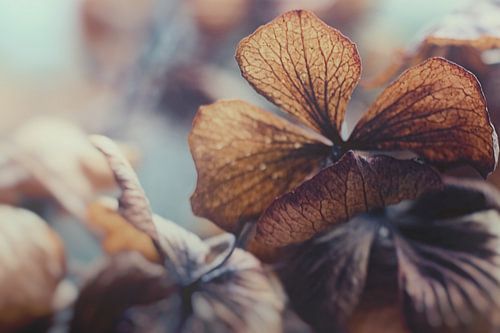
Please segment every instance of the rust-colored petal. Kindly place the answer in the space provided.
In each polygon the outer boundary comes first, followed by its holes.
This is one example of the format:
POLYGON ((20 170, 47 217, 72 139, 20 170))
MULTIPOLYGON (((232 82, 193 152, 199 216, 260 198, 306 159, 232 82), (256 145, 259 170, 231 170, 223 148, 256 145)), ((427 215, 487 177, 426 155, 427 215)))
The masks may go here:
POLYGON ((257 223, 256 241, 272 247, 279 247, 307 240, 317 233, 336 223, 345 222, 357 214, 409 199, 413 199, 425 191, 441 187, 441 178, 431 167, 411 160, 398 160, 388 156, 381 156, 365 157, 349 151, 343 158, 333 165, 323 170, 310 180, 306 182, 293 191, 282 196, 278 199, 266 210, 257 223))
POLYGON ((344 332, 346 321, 351 315, 358 303, 365 286, 371 249, 379 227, 375 222, 361 215, 354 218, 347 223, 336 226, 325 233, 302 244, 288 248, 286 258, 279 272, 293 307, 301 317, 319 332, 344 332))
POLYGON ((99 224, 102 228, 110 230, 109 224, 114 223, 115 231, 110 233, 110 237, 116 237, 121 243, 127 239, 127 229, 120 227, 120 223, 125 221, 138 231, 132 234, 137 238, 133 244, 129 244, 129 250, 136 250, 147 255, 147 243, 140 243, 145 240, 139 235, 147 235, 158 253, 160 261, 165 264, 171 273, 182 283, 187 283, 197 279, 205 268, 206 260, 210 250, 198 236, 171 222, 153 214, 146 196, 137 176, 130 165, 118 149, 115 143, 105 136, 92 136, 91 141, 105 156, 121 190, 121 194, 118 200, 119 204, 117 211, 123 219, 108 220, 99 224))
POLYGON ((258 92, 287 112, 291 113, 312 128, 317 130, 334 142, 340 142, 340 131, 348 102, 360 76, 361 68, 360 59, 355 45, 346 37, 323 22, 312 13, 304 10, 298 10, 285 13, 262 27, 240 42, 236 55, 242 74, 258 92))
POLYGON ((178 285, 161 266, 151 263, 135 253, 122 253, 107 260, 86 283, 77 300, 71 326, 71 333, 83 332, 177 332, 181 333, 202 332, 231 332, 254 333, 265 332, 276 333, 281 332, 282 321, 281 316, 284 306, 284 295, 273 277, 251 254, 236 248, 233 255, 216 273, 197 283, 186 285, 178 285))
MULTIPOLYGON (((38 200, 53 197, 61 206, 74 215, 84 218, 86 206, 99 191, 112 188, 114 184, 113 176, 104 158, 89 142, 86 134, 74 124, 56 118, 46 117, 36 117, 15 129, 0 148, 3 161, 0 166, 0 201, 6 202, 4 198, 15 204, 27 199, 38 200)), ((124 145, 120 145, 124 154, 133 161, 137 159, 137 152, 124 145)))
POLYGON ((498 140, 496 132, 490 122, 485 100, 477 79, 469 72, 459 66, 441 58, 431 58, 423 63, 406 71, 378 97, 369 110, 357 124, 349 140, 352 146, 364 150, 407 150, 415 152, 425 159, 439 166, 446 166, 458 164, 469 164, 478 170, 484 177, 495 169, 498 156, 498 140))
POLYGON ((496 1, 482 1, 475 3, 470 3, 465 7, 447 16, 440 22, 430 29, 429 33, 426 38, 425 42, 429 44, 441 46, 468 46, 482 51, 491 49, 500 48, 500 22, 497 17, 500 13, 500 4, 496 1))
POLYGON ((118 212, 118 204, 116 200, 109 198, 103 198, 90 204, 87 210, 87 220, 91 228, 101 236, 101 244, 104 250, 109 254, 116 254, 128 251, 136 251, 142 254, 144 257, 153 262, 159 263, 160 259, 158 253, 153 244, 150 237, 133 226, 118 212))
POLYGON ((72 333, 87 332, 102 333, 117 332, 116 326, 128 308, 142 304, 148 304, 163 299, 176 290, 173 286, 173 282, 165 272, 162 266, 150 262, 135 252, 125 252, 109 258, 102 262, 82 288, 74 308, 74 314, 70 325, 72 333))
POLYGON ((474 73, 484 86, 483 77, 488 75, 489 66, 483 55, 484 51, 492 50, 500 48, 500 24, 498 18, 500 14, 500 3, 493 1, 482 1, 478 2, 468 2, 466 6, 446 16, 437 23, 425 28, 420 39, 405 51, 395 57, 395 61, 383 72, 371 81, 369 85, 379 85, 388 81, 396 74, 405 68, 415 65, 431 57, 439 56, 452 61, 466 68, 474 73))
POLYGON ((130 164, 119 150, 118 146, 111 140, 105 136, 93 135, 90 139, 96 148, 103 153, 112 171, 116 181, 122 192, 119 199, 119 213, 134 227, 150 236, 154 241, 158 241, 158 235, 153 220, 153 214, 150 207, 149 201, 146 196, 137 176, 130 164))
POLYGON ((43 220, 31 212, 23 209, 0 205, 0 331, 9 333, 20 331, 39 319, 52 315, 54 311, 54 304, 57 290, 64 278, 66 271, 65 255, 62 241, 53 230, 51 230, 43 220))
POLYGON ((399 270, 399 285, 402 295, 402 305, 408 324, 413 332, 494 332, 500 325, 498 315, 500 308, 500 273, 499 248, 500 216, 497 210, 486 210, 450 219, 434 220, 409 220, 399 224, 399 229, 394 238, 399 270))
POLYGON ((211 105, 201 107, 194 121, 189 140, 190 147, 198 173, 197 187, 191 199, 192 208, 195 214, 208 218, 224 229, 234 231, 238 229, 238 222, 256 218, 271 203, 274 198, 298 185, 309 175, 319 167, 321 161, 326 155, 329 148, 327 140, 270 113, 242 101, 220 101, 211 105))

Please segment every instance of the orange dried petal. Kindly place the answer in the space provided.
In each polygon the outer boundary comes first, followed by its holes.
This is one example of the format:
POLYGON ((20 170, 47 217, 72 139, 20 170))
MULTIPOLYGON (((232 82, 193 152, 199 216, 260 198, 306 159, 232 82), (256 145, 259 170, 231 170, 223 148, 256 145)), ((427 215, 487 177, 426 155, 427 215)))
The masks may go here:
POLYGON ((270 204, 275 197, 297 186, 310 174, 318 168, 321 160, 329 148, 328 141, 270 113, 242 101, 221 101, 210 105, 201 107, 193 123, 193 128, 190 135, 189 142, 198 173, 197 187, 191 199, 192 207, 195 214, 208 218, 224 229, 232 231, 238 229, 238 222, 255 218, 270 204))
POLYGON ((102 246, 105 251, 110 254, 115 254, 128 251, 136 251, 142 254, 144 257, 153 262, 159 263, 160 261, 158 254, 149 236, 135 228, 120 215, 117 210, 118 206, 116 201, 100 200, 90 204, 87 210, 87 220, 92 228, 102 235, 102 246))
POLYGON ((406 71, 392 84, 384 90, 357 124, 349 140, 352 146, 364 150, 409 150, 437 165, 446 166, 460 163, 472 165, 484 176, 495 169, 498 156, 498 139, 494 128, 490 122, 485 100, 480 85, 474 75, 459 66, 441 58, 431 58, 423 63, 406 71))
POLYGON ((335 143, 340 141, 340 132, 348 102, 360 76, 361 62, 355 45, 346 37, 320 20, 317 16, 309 11, 289 11, 256 30, 253 34, 241 41, 237 50, 236 57, 243 76, 259 93, 312 128, 319 131, 335 143))
POLYGON ((398 160, 388 156, 364 157, 353 152, 347 152, 340 161, 323 170, 310 180, 306 182, 293 191, 278 198, 263 214, 257 223, 256 241, 272 247, 282 247, 290 244, 304 241, 334 224, 348 221, 354 215, 409 199, 415 198, 425 191, 441 187, 441 179, 438 173, 428 166, 411 160, 398 160))

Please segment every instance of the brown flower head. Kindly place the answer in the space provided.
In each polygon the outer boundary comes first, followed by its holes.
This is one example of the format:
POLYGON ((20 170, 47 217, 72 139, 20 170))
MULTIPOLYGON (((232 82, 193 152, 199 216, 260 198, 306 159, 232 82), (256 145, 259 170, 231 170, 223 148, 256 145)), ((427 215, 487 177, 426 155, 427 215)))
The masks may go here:
POLYGON ((473 72, 477 77, 484 89, 493 123, 497 126, 500 112, 500 100, 498 92, 500 88, 500 82, 498 78, 500 71, 500 22, 500 2, 493 0, 487 0, 478 2, 470 2, 464 7, 446 16, 439 22, 425 29, 422 33, 422 37, 407 50, 401 52, 391 66, 378 76, 369 82, 369 85, 379 85, 391 79, 395 74, 403 69, 417 64, 431 57, 443 57, 460 65, 473 72))
MULTIPOLYGON (((18 204, 23 200, 35 200, 53 198, 69 212, 80 217, 84 215, 86 204, 100 191, 114 187, 113 176, 104 158, 90 143, 84 131, 74 124, 57 118, 45 117, 39 117, 26 122, 5 139, 5 145, 0 145, 0 202, 12 204, 18 204)), ((129 147, 122 145, 123 150, 131 160, 137 160, 137 152, 129 147)))
MULTIPOLYGON (((279 286, 263 268, 258 260, 250 254, 240 249, 234 249, 234 236, 226 233, 204 240, 171 222, 151 214, 148 202, 135 174, 110 140, 102 137, 96 137, 92 140, 107 158, 122 192, 119 201, 118 213, 130 224, 149 238, 157 252, 156 264, 135 252, 123 252, 108 259, 85 285, 76 303, 75 314, 71 324, 72 332, 142 332, 147 331, 180 332, 279 332, 281 327, 281 315, 284 301, 279 286)), ((142 248, 132 244, 131 249, 144 253, 142 248)))
POLYGON ((341 131, 348 102, 360 76, 361 64, 355 45, 338 31, 328 26, 308 11, 290 11, 268 23, 240 42, 236 56, 243 76, 259 93, 278 106, 299 124, 260 109, 242 101, 222 101, 200 108, 194 122, 189 142, 198 173, 198 183, 191 200, 194 213, 210 219, 226 230, 234 231, 238 229, 238 222, 255 219, 278 195, 288 192, 329 163, 337 161, 349 150, 408 150, 440 168, 460 163, 471 165, 485 176, 495 168, 498 148, 496 133, 490 123, 484 98, 479 84, 473 75, 459 66, 440 58, 432 58, 408 70, 384 90, 357 124, 347 140, 342 139, 341 131))
POLYGON ((17 332, 22 329, 28 332, 40 325, 44 326, 44 319, 48 318, 57 310, 56 306, 60 301, 59 296, 63 296, 59 291, 66 272, 65 256, 62 241, 47 225, 43 220, 29 211, 0 204, 0 328, 0 332, 17 332))
MULTIPOLYGON (((418 199, 355 216, 349 222, 335 226, 326 232, 297 246, 288 249, 289 256, 280 273, 293 305, 303 319, 320 331, 377 332, 492 332, 500 329, 500 246, 500 194, 482 183, 468 183, 449 181, 443 189, 426 193, 418 199)), ((319 223, 310 215, 310 223, 319 223)), ((312 204, 319 200, 311 198, 312 204)))

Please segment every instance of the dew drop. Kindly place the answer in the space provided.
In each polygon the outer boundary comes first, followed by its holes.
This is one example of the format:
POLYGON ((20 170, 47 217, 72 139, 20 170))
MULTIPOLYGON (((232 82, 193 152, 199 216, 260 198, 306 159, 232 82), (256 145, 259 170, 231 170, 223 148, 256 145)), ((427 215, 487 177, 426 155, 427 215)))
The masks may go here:
POLYGON ((298 149, 302 147, 302 144, 298 142, 294 143, 293 147, 296 149, 298 149))
POLYGON ((389 235, 389 229, 388 231, 387 227, 383 226, 379 229, 378 233, 381 238, 386 239, 389 235))
POLYGON ((259 169, 262 171, 266 170, 267 167, 265 163, 261 163, 259 166, 259 169))

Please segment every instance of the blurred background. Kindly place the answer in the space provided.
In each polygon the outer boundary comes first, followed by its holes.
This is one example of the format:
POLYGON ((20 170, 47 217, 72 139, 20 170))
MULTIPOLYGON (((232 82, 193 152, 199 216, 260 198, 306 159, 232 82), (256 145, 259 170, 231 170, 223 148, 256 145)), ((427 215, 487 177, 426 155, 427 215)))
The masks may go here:
MULTIPOLYGON (((7 153, 14 145, 45 153, 31 164, 49 164, 56 177, 69 172, 72 161, 85 156, 79 140, 87 134, 101 133, 125 143, 155 212, 201 234, 210 234, 214 227, 191 214, 189 200, 197 178, 187 143, 191 121, 199 105, 210 103, 221 98, 239 98, 272 110, 273 106, 257 95, 240 75, 233 55, 238 41, 272 18, 289 9, 305 8, 313 11, 329 24, 340 30, 358 44, 363 64, 363 79, 368 79, 386 68, 398 50, 407 47, 417 38, 424 27, 438 20, 465 2, 454 0, 303 0, 62 0, 0 0, 0 113, 1 143, 7 153)), ((61 213, 55 204, 50 206, 21 197, 16 204, 33 208, 45 217, 65 239, 71 262, 88 262, 100 253, 98 243, 76 218, 61 213)), ((9 164, 8 153, 0 157, 0 186, 17 186, 18 169, 9 164)), ((351 107, 353 115, 366 106, 377 92, 358 87, 351 107)), ((92 156, 87 160, 92 170, 92 156)))

